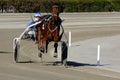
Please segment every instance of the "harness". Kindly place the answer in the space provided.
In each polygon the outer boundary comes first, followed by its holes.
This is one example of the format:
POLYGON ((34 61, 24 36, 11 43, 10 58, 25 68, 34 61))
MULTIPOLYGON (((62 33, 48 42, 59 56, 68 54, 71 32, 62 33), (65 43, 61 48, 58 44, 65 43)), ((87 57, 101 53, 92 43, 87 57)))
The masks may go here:
MULTIPOLYGON (((62 21, 59 16, 57 20, 57 21, 52 20, 54 21, 55 28, 54 29, 50 29, 50 27, 49 27, 51 24, 52 19, 51 21, 53 15, 46 15, 41 21, 42 22, 42 26, 41 26, 43 31, 44 30, 46 29, 44 28, 48 28, 48 29, 52 34, 56 29, 60 29, 60 27, 62 31, 61 32, 59 36, 59 40, 61 40, 62 36, 64 33, 64 29, 62 25, 61 26, 62 21), (47 26, 46 24, 47 22, 47 26), (46 26, 45 27, 45 25, 46 25, 46 26)), ((41 38, 43 37, 41 34, 41 38)), ((65 34, 66 40, 67 38, 65 34)), ((42 40, 43 39, 41 39, 41 40, 42 40)), ((68 40, 67 41, 68 43, 68 40)))
POLYGON ((55 27, 55 28, 51 30, 49 26, 50 26, 50 21, 51 23, 50 19, 51 20, 53 15, 49 15, 45 16, 42 20, 42 25, 43 23, 42 27, 43 31, 45 29, 45 25, 48 21, 47 29, 48 28, 51 33, 55 31, 61 24, 62 21, 59 17, 57 21, 54 21, 55 27))

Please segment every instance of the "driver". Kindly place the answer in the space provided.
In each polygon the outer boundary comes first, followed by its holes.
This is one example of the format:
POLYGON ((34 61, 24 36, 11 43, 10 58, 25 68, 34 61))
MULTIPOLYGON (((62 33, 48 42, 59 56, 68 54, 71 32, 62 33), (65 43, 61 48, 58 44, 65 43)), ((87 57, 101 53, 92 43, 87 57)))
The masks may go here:
MULTIPOLYGON (((26 28, 31 25, 35 23, 40 19, 41 15, 41 13, 39 12, 35 12, 34 14, 34 18, 28 21, 27 26, 26 24, 26 28)), ((36 35, 36 26, 34 26, 27 32, 29 33, 27 33, 29 38, 32 39, 34 39, 35 41, 36 35)))

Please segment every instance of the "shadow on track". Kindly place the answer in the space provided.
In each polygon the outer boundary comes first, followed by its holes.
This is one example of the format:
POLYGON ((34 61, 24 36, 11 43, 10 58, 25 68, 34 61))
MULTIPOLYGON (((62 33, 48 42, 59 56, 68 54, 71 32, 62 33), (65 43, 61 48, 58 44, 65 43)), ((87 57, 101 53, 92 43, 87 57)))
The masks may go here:
MULTIPOLYGON (((81 63, 70 61, 68 61, 67 64, 69 66, 75 67, 84 66, 98 66, 97 64, 93 64, 85 63, 81 63)), ((98 65, 100 66, 104 66, 105 65, 98 65)))
MULTIPOLYGON (((97 64, 93 64, 85 63, 80 63, 72 61, 67 61, 67 66, 71 67, 75 67, 86 66, 98 66, 97 64)), ((48 62, 44 65, 48 66, 53 65, 53 66, 57 66, 61 65, 61 62, 59 61, 55 61, 57 62, 48 62)), ((105 65, 98 65, 100 66, 104 66, 105 65)))
POLYGON ((18 61, 20 62, 16 62, 19 63, 35 63, 32 61, 18 61))
POLYGON ((9 53, 14 53, 12 52, 0 51, 0 54, 3 54, 6 53, 4 54, 9 53))

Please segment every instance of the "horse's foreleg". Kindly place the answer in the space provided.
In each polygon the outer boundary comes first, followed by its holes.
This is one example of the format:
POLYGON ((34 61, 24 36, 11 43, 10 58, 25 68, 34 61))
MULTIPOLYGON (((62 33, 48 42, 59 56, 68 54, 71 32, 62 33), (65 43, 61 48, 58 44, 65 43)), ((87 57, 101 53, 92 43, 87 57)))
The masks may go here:
POLYGON ((56 41, 54 44, 55 51, 53 52, 57 53, 57 51, 58 43, 56 41))
POLYGON ((39 52, 38 55, 42 60, 42 55, 44 52, 44 51, 42 47, 42 41, 39 37, 38 44, 38 48, 39 52))
POLYGON ((58 56, 57 52, 58 44, 56 41, 54 44, 55 51, 54 52, 54 57, 57 58, 58 56))
POLYGON ((55 41, 54 46, 55 50, 54 53, 54 57, 58 57, 57 50, 58 46, 59 36, 57 35, 59 35, 58 31, 57 31, 54 36, 54 43, 55 41))
POLYGON ((38 55, 42 60, 42 53, 40 49, 41 45, 41 32, 39 28, 37 26, 37 33, 36 38, 38 42, 37 41, 38 45, 38 52, 39 50, 38 55))
POLYGON ((47 39, 43 38, 40 40, 40 44, 39 48, 42 53, 44 53, 46 48, 46 40, 47 39))
POLYGON ((37 28, 37 33, 36 38, 38 42, 38 50, 40 48, 41 42, 41 32, 38 26, 37 28))

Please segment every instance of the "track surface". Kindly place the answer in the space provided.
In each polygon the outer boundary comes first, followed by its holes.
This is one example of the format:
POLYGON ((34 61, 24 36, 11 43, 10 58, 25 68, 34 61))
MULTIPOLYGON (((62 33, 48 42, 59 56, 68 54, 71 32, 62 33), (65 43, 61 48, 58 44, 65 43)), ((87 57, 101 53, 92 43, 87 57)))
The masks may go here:
MULTIPOLYGON (((120 63, 119 62, 119 51, 119 44, 115 43, 117 47, 110 47, 111 45, 115 46, 115 44, 111 44, 107 44, 107 48, 105 47, 103 48, 109 50, 107 51, 103 50, 103 52, 108 54, 110 49, 111 51, 112 49, 112 53, 110 52, 110 56, 109 57, 104 55, 103 59, 104 63, 102 67, 100 66, 96 66, 95 63, 95 56, 93 56, 93 57, 89 54, 87 53, 92 49, 90 46, 89 48, 90 44, 93 48, 93 43, 97 45, 96 41, 102 40, 106 43, 109 42, 111 43, 110 40, 114 41, 112 43, 116 42, 120 42, 119 41, 115 39, 119 39, 120 31, 120 13, 112 12, 114 13, 67 13, 61 14, 62 19, 66 19, 63 23, 63 25, 65 29, 66 34, 68 35, 68 32, 71 31, 72 33, 72 47, 69 48, 68 68, 66 68, 58 64, 54 65, 55 60, 56 61, 60 62, 60 59, 54 59, 51 54, 53 50, 49 49, 49 53, 44 55, 44 58, 42 63, 37 56, 37 45, 36 45, 31 41, 21 41, 20 59, 21 63, 15 63, 13 60, 12 42, 13 38, 17 37, 24 31, 24 27, 26 23, 30 18, 29 14, 24 13, 22 14, 0 14, 0 80, 89 80, 120 80, 120 69, 118 68, 120 63), (115 59, 118 63, 114 63, 115 59), (86 46, 89 45, 87 48, 84 46, 86 46), (113 63, 115 64, 112 64, 112 60, 114 62, 113 63), (85 52, 86 54, 88 56, 85 56, 85 52), (111 55, 113 53, 116 55, 111 55), (87 58, 91 60, 86 60, 87 58), (115 67, 110 67, 112 66, 117 66, 115 67), (74 55, 78 55, 77 57, 74 55), (110 64, 109 66, 106 64, 110 64), (87 52, 84 51, 89 51, 87 52)), ((64 38, 63 36, 63 40, 67 40, 64 38)))

